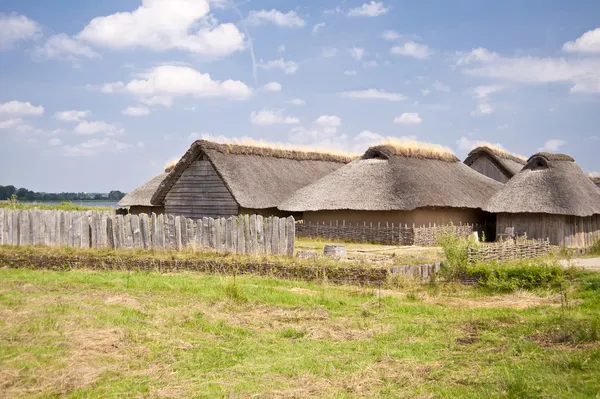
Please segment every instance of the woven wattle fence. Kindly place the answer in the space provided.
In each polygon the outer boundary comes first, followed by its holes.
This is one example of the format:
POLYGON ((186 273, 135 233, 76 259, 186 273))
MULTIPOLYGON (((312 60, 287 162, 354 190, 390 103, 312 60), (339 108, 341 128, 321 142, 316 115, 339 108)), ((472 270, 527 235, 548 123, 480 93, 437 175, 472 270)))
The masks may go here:
POLYGON ((468 248, 468 259, 469 263, 475 263, 492 260, 504 261, 507 260, 530 259, 550 255, 550 244, 549 240, 530 240, 523 238, 517 238, 493 243, 479 243, 468 248))
POLYGON ((245 215, 227 218, 205 218, 194 220, 182 216, 164 215, 117 215, 113 212, 77 212, 0 209, 0 245, 23 246, 56 246, 84 248, 137 249, 170 251, 213 249, 221 252, 257 255, 280 255, 293 256, 295 240, 295 222, 293 218, 264 218, 259 215, 245 215))

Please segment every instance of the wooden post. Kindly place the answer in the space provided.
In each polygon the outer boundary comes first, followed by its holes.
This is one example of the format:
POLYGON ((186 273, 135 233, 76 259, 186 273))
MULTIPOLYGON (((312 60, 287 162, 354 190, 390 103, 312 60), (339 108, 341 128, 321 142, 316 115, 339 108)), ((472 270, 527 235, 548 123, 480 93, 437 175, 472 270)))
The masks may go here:
POLYGON ((295 244, 295 221, 293 217, 289 216, 287 219, 286 235, 287 241, 287 256, 291 256, 290 257, 294 256, 295 244))
POLYGON ((286 226, 287 222, 285 218, 280 218, 279 221, 279 240, 278 244, 279 248, 279 252, 278 250, 279 255, 285 255, 287 251, 287 245, 286 240, 287 242, 286 235, 287 237, 286 226))
POLYGON ((81 228, 82 216, 81 212, 73 212, 72 215, 72 231, 73 239, 71 243, 72 247, 76 248, 80 248, 81 246, 81 228))
POLYGON ((252 234, 250 226, 250 220, 249 215, 243 215, 244 228, 245 248, 245 253, 250 255, 253 254, 252 241, 252 234))
POLYGON ((199 250, 203 248, 203 242, 204 234, 203 225, 203 221, 202 219, 198 219, 196 225, 196 239, 195 250, 199 250))
POLYGON ((222 246, 221 233, 221 229, 224 227, 221 225, 222 219, 218 217, 214 219, 214 236, 215 248, 217 252, 221 252, 223 250, 222 246))
POLYGON ((280 223, 279 222, 279 218, 273 216, 272 221, 271 248, 273 256, 274 255, 278 255, 280 254, 279 249, 279 227, 280 223))
POLYGON ((111 217, 107 216, 106 219, 106 247, 111 249, 115 249, 115 245, 114 224, 114 219, 111 217))
POLYGON ((141 238, 140 225, 139 216, 137 215, 131 215, 131 222, 133 241, 133 248, 137 249, 142 248, 141 238))
POLYGON ((244 225, 244 220, 243 216, 238 216, 236 217, 237 229, 237 252, 235 253, 241 254, 245 254, 246 252, 245 236, 244 225))
MULTIPOLYGON (((179 239, 177 240, 179 247, 178 246, 178 251, 180 251, 186 247, 187 245, 188 240, 187 233, 187 225, 186 218, 183 216, 177 216, 179 219, 179 239)), ((177 223, 177 218, 176 220, 176 225, 177 223)))
POLYGON ((108 216, 107 214, 103 212, 100 216, 99 233, 99 244, 101 248, 107 248, 108 246, 108 216))
POLYGON ((186 218, 187 232, 188 241, 186 247, 191 250, 194 250, 196 243, 196 222, 192 219, 190 219, 186 218))
POLYGON ((123 233, 124 227, 123 229, 124 222, 123 215, 116 215, 114 226, 115 246, 118 250, 124 247, 124 238, 123 233))
POLYGON ((5 210, 4 208, 0 208, 0 246, 3 245, 5 245, 4 241, 5 233, 5 210))
POLYGON ((155 234, 153 234, 152 239, 153 245, 153 249, 160 251, 164 251, 166 249, 165 242, 165 223, 163 213, 157 216, 153 213, 153 224, 156 224, 155 229, 155 234))
POLYGON ((128 249, 132 249, 134 245, 133 244, 133 235, 132 220, 132 216, 131 214, 127 214, 124 219, 124 248, 128 249))
POLYGON ((253 255, 257 255, 258 253, 258 244, 256 226, 256 215, 251 215, 249 219, 250 226, 251 246, 251 254, 253 255))
POLYGON ((216 234, 215 219, 211 218, 208 218, 208 247, 214 249, 216 249, 216 242, 215 237, 216 239, 216 234))
POLYGON ((21 211, 19 217, 19 246, 26 246, 31 245, 30 238, 30 226, 29 211, 21 211))
POLYGON ((234 253, 233 240, 233 231, 234 233, 233 224, 233 218, 231 217, 225 220, 225 250, 230 253, 234 253))
POLYGON ((264 220, 262 216, 257 214, 256 219, 256 224, 257 246, 257 254, 262 255, 266 253, 265 243, 264 226, 264 220))
POLYGON ((150 234, 150 230, 149 219, 147 214, 144 213, 140 215, 140 231, 141 247, 146 250, 151 249, 150 234))
POLYGON ((271 255, 272 253, 271 245, 272 245, 273 222, 273 219, 270 217, 264 220, 264 230, 265 250, 265 254, 267 255, 271 255))
POLYGON ((81 217, 81 247, 84 248, 90 248, 91 244, 91 237, 89 216, 86 212, 82 212, 81 217))
POLYGON ((202 237, 202 247, 206 249, 207 248, 211 248, 211 242, 210 237, 212 229, 211 225, 210 224, 210 219, 207 217, 203 217, 202 222, 202 230, 203 228, 202 237))

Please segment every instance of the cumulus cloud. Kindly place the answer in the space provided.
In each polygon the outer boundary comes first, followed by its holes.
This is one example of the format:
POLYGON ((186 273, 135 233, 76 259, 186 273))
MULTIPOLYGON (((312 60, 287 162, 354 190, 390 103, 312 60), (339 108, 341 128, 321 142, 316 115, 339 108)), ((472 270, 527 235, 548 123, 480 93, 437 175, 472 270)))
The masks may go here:
MULTIPOLYGON (((457 140, 455 140, 461 152, 467 153, 474 149, 474 148, 484 144, 489 144, 488 142, 484 141, 470 139, 464 136, 457 140)), ((492 145, 501 149, 505 149, 503 145, 499 143, 493 143, 492 145)))
POLYGON ((49 140, 48 143, 51 146, 58 146, 62 144, 62 143, 61 139, 57 138, 53 138, 49 140))
POLYGON ((573 41, 566 42, 563 46, 563 50, 569 52, 592 53, 600 53, 600 27, 586 32, 582 36, 573 41))
POLYGON ((248 18, 248 22, 254 25, 258 25, 266 23, 271 23, 280 27, 297 28, 305 26, 305 21, 295 11, 291 11, 284 13, 274 9, 270 10, 250 11, 248 18))
POLYGON ((250 116, 250 122, 255 125, 263 125, 286 124, 299 124, 299 119, 295 117, 289 116, 284 115, 283 110, 273 109, 264 109, 256 112, 252 112, 250 116))
POLYGON ((264 90, 268 92, 278 92, 282 90, 282 86, 280 83, 276 82, 269 82, 271 83, 267 83, 264 87, 264 90))
POLYGON ((390 9, 385 7, 383 2, 370 1, 372 2, 366 3, 359 7, 353 8, 348 11, 348 15, 354 17, 375 17, 386 14, 390 9))
POLYGON ((318 23, 313 26, 312 30, 312 34, 317 34, 319 30, 323 29, 326 25, 326 23, 322 22, 323 23, 318 23))
POLYGON ((474 111, 472 111, 471 115, 476 116, 483 116, 493 114, 494 110, 493 106, 488 103, 484 102, 478 104, 477 105, 474 111))
POLYGON ((50 37, 45 43, 44 45, 35 49, 34 54, 37 58, 54 59, 64 59, 72 61, 76 61, 82 58, 86 58, 91 59, 100 58, 100 54, 94 51, 83 42, 75 38, 73 38, 65 34, 59 34, 50 37))
POLYGON ((406 96, 399 93, 393 93, 387 92, 383 90, 373 89, 366 89, 368 90, 356 91, 349 91, 341 92, 340 94, 342 97, 354 99, 384 100, 391 101, 401 101, 406 99, 406 96))
POLYGON ((25 122, 21 119, 17 118, 14 119, 12 119, 4 120, 0 121, 0 129, 6 129, 15 127, 25 122))
POLYGON ((315 124, 322 127, 337 127, 341 126, 341 118, 337 116, 333 115, 321 115, 315 120, 315 124))
POLYGON ((82 121, 75 127, 74 132, 79 135, 91 135, 95 134, 104 133, 110 135, 118 135, 124 133, 124 129, 116 125, 107 123, 103 121, 82 121))
POLYGON ((89 110, 82 111, 74 110, 69 110, 65 111, 58 112, 54 114, 54 118, 61 121, 74 122, 78 122, 85 118, 90 114, 89 110))
POLYGON ((427 59, 431 55, 431 51, 427 45, 422 44, 411 41, 409 41, 400 46, 395 46, 391 48, 390 52, 393 54, 413 57, 420 60, 427 59))
POLYGON ((142 0, 141 6, 130 12, 119 12, 111 15, 94 18, 77 36, 77 38, 98 46, 114 49, 125 49, 138 47, 147 48, 157 51, 176 49, 213 57, 224 56, 243 49, 245 37, 233 23, 218 24, 214 18, 209 14, 210 9, 209 0, 142 0))
POLYGON ((363 57, 365 52, 364 48, 354 47, 350 50, 350 51, 352 58, 358 61, 360 61, 363 57))
POLYGON ((325 58, 329 58, 334 57, 338 54, 338 49, 336 48, 323 48, 321 52, 321 56, 325 58))
POLYGON ((389 41, 393 41, 398 39, 401 37, 396 31, 392 30, 387 30, 383 32, 382 37, 384 39, 389 41))
POLYGON ((403 113, 398 117, 394 118, 394 123, 402 124, 407 125, 417 125, 422 123, 422 119, 419 115, 418 113, 403 113))
POLYGON ((252 89, 242 82, 231 80, 221 81, 213 80, 209 74, 200 72, 189 67, 170 65, 162 65, 154 68, 144 73, 139 74, 136 79, 132 80, 126 84, 119 82, 104 84, 102 92, 112 93, 122 91, 132 94, 142 99, 142 103, 149 105, 161 105, 170 106, 173 97, 189 95, 200 98, 224 98, 232 100, 245 100, 251 97, 252 89))
POLYGON ((349 76, 356 76, 357 74, 356 70, 345 70, 344 73, 344 75, 349 76))
POLYGON ((273 70, 278 69, 282 70, 286 74, 292 74, 296 73, 299 67, 297 63, 293 61, 286 61, 282 58, 279 59, 267 61, 266 62, 261 60, 257 65, 257 67, 266 70, 273 70))
POLYGON ((128 116, 137 117, 146 116, 150 114, 150 109, 146 107, 142 106, 136 106, 138 107, 130 106, 120 112, 124 115, 128 116))
POLYGON ((23 15, 20 15, 15 13, 11 14, 0 13, 0 51, 9 50, 18 42, 36 39, 40 36, 41 29, 38 23, 23 15))
POLYGON ((543 152, 557 152, 561 150, 559 149, 567 143, 565 140, 559 139, 550 139, 545 142, 543 147, 539 148, 538 151, 543 152))
POLYGON ((44 114, 44 106, 33 106, 30 102, 10 101, 0 105, 0 113, 9 114, 19 115, 36 116, 40 116, 44 114))
POLYGON ((288 103, 294 105, 299 105, 297 106, 304 105, 305 105, 305 101, 299 98, 294 98, 296 99, 289 100, 288 103))
POLYGON ((497 85, 484 85, 478 86, 474 88, 474 94, 475 98, 479 99, 484 100, 488 99, 491 94, 501 91, 505 89, 505 85, 499 85, 495 84, 497 85))
POLYGON ((451 88, 447 85, 438 80, 436 80, 433 84, 434 89, 441 92, 450 92, 451 90, 451 88))
POLYGON ((105 138, 103 139, 92 139, 73 146, 67 145, 62 147, 66 156, 92 156, 104 153, 117 153, 133 147, 131 144, 124 143, 110 138, 105 138))

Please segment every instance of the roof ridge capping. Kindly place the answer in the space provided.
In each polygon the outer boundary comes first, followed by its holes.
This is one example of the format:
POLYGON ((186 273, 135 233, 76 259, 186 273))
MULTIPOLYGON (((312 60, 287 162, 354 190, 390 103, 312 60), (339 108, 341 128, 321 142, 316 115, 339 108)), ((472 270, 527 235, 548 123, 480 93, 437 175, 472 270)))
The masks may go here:
POLYGON ((543 158, 547 161, 554 161, 571 162, 575 162, 574 158, 568 155, 564 154, 556 153, 542 152, 538 152, 530 157, 527 161, 527 163, 530 163, 533 159, 538 158, 543 158))
POLYGON ((288 146, 277 143, 271 143, 260 141, 254 141, 249 139, 230 143, 222 143, 206 140, 196 140, 193 145, 201 148, 204 150, 213 150, 225 154, 259 156, 303 161, 302 160, 333 162, 348 163, 357 157, 357 155, 348 153, 322 149, 299 146, 288 146))
POLYGON ((489 143, 483 142, 484 143, 479 143, 472 149, 468 155, 469 157, 479 151, 484 151, 503 159, 507 159, 525 165, 529 159, 519 154, 511 153, 507 151, 502 148, 489 143))
POLYGON ((422 142, 411 140, 401 140, 394 138, 386 138, 380 144, 369 147, 362 157, 362 159, 381 158, 388 159, 394 156, 399 156, 409 158, 421 159, 438 160, 446 162, 461 162, 454 154, 450 148, 437 144, 422 142))

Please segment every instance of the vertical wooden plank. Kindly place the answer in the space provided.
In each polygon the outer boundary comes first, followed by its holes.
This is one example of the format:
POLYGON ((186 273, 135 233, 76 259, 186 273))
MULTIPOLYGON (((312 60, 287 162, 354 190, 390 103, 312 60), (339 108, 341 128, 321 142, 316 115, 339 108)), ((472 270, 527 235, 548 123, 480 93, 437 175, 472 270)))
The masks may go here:
POLYGON ((251 254, 253 255, 257 255, 258 253, 258 241, 256 227, 256 214, 255 216, 254 214, 250 216, 250 225, 251 245, 251 254))
POLYGON ((141 248, 148 250, 151 248, 150 237, 150 226, 149 221, 148 214, 142 213, 139 218, 140 226, 140 232, 141 248))
POLYGON ((206 249, 206 248, 210 248, 210 225, 209 218, 207 217, 203 217, 202 220, 202 238, 201 236, 202 247, 206 249))
POLYGON ((97 226, 99 222, 98 219, 98 214, 95 212, 90 212, 89 215, 90 229, 91 233, 91 237, 90 244, 91 248, 98 248, 98 231, 97 226))
POLYGON ((2 245, 6 245, 4 244, 5 230, 5 210, 4 208, 0 208, 0 246, 2 245))
POLYGON ((216 235, 215 220, 212 218, 208 218, 208 248, 214 249, 216 248, 216 244, 215 239, 216 235))
POLYGON ((231 217, 225 220, 225 250, 230 253, 234 253, 233 236, 233 218, 231 217))
POLYGON ((31 238, 30 233, 30 219, 28 211, 21 211, 19 218, 19 246, 26 246, 31 245, 30 238, 31 238))
POLYGON ((116 215, 115 219, 114 228, 115 244, 115 248, 120 249, 124 248, 124 241, 123 243, 124 238, 123 233, 124 228, 123 226, 124 222, 123 215, 116 215))
POLYGON ((169 243, 169 249, 170 251, 174 251, 178 250, 177 241, 178 236, 176 230, 176 217, 173 215, 169 215, 168 217, 168 221, 169 243))
POLYGON ((71 246, 75 248, 80 248, 81 246, 81 212, 72 212, 72 237, 71 246))
POLYGON ((84 248, 90 248, 91 246, 91 238, 90 219, 89 214, 86 212, 82 212, 81 219, 81 247, 84 248))
POLYGON ((286 250, 287 256, 293 257, 294 256, 295 244, 295 221, 293 217, 289 216, 287 219, 286 234, 287 248, 287 252, 286 250))
POLYGON ((218 217, 214 220, 214 238, 215 248, 218 252, 222 252, 221 239, 221 219, 222 218, 218 217))
POLYGON ((67 246, 69 247, 73 247, 74 245, 74 234, 73 217, 73 213, 75 212, 66 212, 65 215, 66 219, 67 241, 67 246))
POLYGON ((115 249, 115 237, 114 218, 109 215, 106 215, 105 218, 106 222, 105 226, 103 223, 103 228, 107 229, 106 230, 105 232, 106 236, 106 247, 111 249, 115 249))
POLYGON ((99 246, 102 248, 107 248, 108 246, 108 216, 106 213, 102 212, 99 216, 99 246))
POLYGON ((182 239, 181 216, 175 216, 174 221, 175 221, 174 228, 174 249, 177 251, 181 251, 182 247, 182 239))
POLYGON ((245 234, 244 225, 244 217, 241 215, 236 217, 237 231, 237 236, 236 253, 239 254, 245 254, 246 252, 245 234))
POLYGON ((179 221, 180 227, 180 246, 179 250, 185 249, 187 245, 188 241, 187 232, 187 220, 184 216, 180 216, 180 223, 179 221))
POLYGON ((153 249, 163 251, 166 249, 165 244, 165 232, 164 213, 157 216, 153 215, 153 219, 156 223, 155 233, 152 238, 153 242, 153 249))
POLYGON ((264 221, 262 216, 257 214, 256 219, 256 227, 255 227, 257 239, 257 254, 262 255, 266 254, 265 244, 264 225, 264 221))
POLYGON ((131 224, 133 240, 133 248, 138 249, 142 248, 141 237, 139 216, 137 215, 132 215, 131 218, 131 224))
POLYGON ((59 215, 60 223, 60 246, 66 247, 68 246, 69 234, 69 223, 68 212, 61 211, 59 215))
POLYGON ((41 229, 39 221, 39 217, 40 211, 36 210, 32 210, 29 215, 30 219, 30 229, 31 241, 31 245, 35 246, 40 245, 40 231, 41 229))
POLYGON ((279 249, 279 255, 285 255, 287 251, 286 238, 286 226, 287 222, 285 218, 280 218, 279 221, 279 243, 278 241, 279 249))
POLYGON ((133 231, 132 227, 131 214, 127 214, 124 218, 124 232, 123 230, 124 238, 123 236, 124 244, 124 248, 127 249, 132 249, 133 247, 133 231))
POLYGON ((272 224, 273 226, 272 231, 271 250, 273 255, 279 255, 279 218, 273 216, 272 220, 272 224))
POLYGON ((204 242, 203 244, 204 234, 203 223, 203 219, 198 219, 196 223, 196 229, 195 242, 196 242, 195 246, 195 250, 200 250, 204 248, 204 242))
POLYGON ((243 215, 244 230, 245 248, 245 253, 250 255, 253 254, 252 241, 252 230, 250 227, 250 220, 249 215, 243 215))
POLYGON ((265 254, 267 255, 271 255, 272 253, 271 245, 272 245, 273 223, 273 219, 274 218, 270 217, 264 220, 264 232, 265 240, 265 254))
POLYGON ((5 241, 6 245, 14 245, 13 242, 13 211, 7 211, 6 220, 6 237, 5 241))
POLYGON ((192 219, 186 219, 187 229, 187 235, 188 239, 187 248, 192 251, 195 250, 196 242, 196 222, 192 219))

